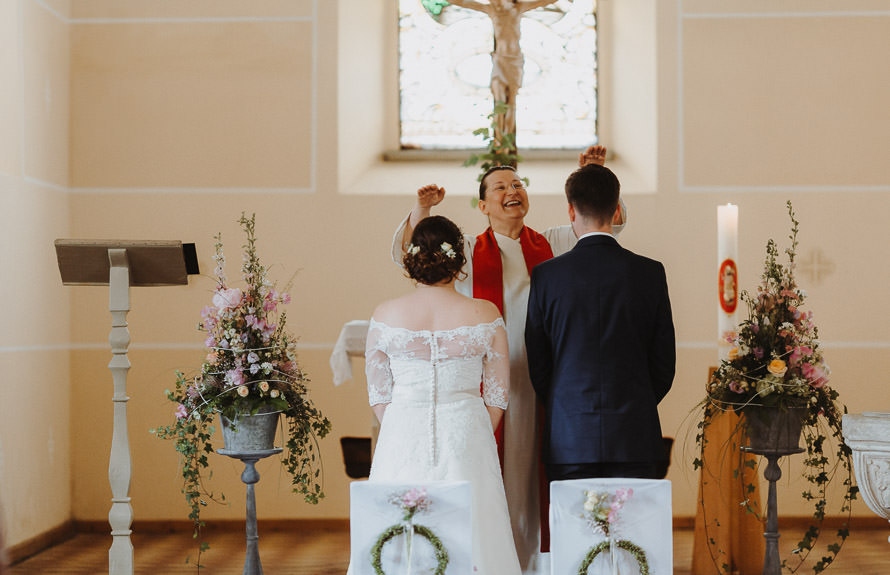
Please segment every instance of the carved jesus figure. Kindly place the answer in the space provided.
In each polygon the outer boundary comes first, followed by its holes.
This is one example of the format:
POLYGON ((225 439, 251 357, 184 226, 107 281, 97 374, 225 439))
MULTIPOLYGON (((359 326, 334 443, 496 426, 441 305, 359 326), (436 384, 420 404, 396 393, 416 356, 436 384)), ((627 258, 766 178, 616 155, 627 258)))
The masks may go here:
POLYGON ((509 133, 515 134, 516 129, 515 116, 515 101, 517 93, 522 84, 524 58, 520 48, 520 23, 523 13, 555 3, 558 0, 491 0, 487 3, 470 0, 449 0, 450 4, 485 13, 492 21, 494 37, 494 48, 491 54, 492 62, 491 89, 495 102, 501 101, 509 105, 505 115, 497 118, 497 135, 499 140, 500 134, 509 133))

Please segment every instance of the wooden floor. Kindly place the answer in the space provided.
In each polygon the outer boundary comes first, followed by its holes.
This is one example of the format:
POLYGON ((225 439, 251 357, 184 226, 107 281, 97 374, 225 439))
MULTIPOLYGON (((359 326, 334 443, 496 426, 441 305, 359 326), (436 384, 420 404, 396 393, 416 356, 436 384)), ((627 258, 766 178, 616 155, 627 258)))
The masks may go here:
MULTIPOLYGON (((263 531, 261 525, 259 543, 262 563, 265 573, 272 575, 342 575, 347 571, 349 545, 348 533, 341 529, 319 530, 305 532, 263 531)), ((111 539, 109 535, 82 534, 13 566, 9 571, 10 575, 95 575, 108 572, 108 549, 111 539)), ((173 575, 197 573, 194 563, 186 564, 186 557, 194 552, 190 535, 181 533, 169 534, 133 534, 132 539, 135 551, 135 575, 173 575)), ((836 562, 828 571, 828 575, 890 575, 890 529, 870 529, 853 533, 847 541, 836 562)), ((201 573, 216 575, 241 575, 243 570, 245 540, 242 532, 230 531, 212 535, 212 547, 201 561, 206 567, 201 573)), ((693 538, 691 530, 682 529, 674 531, 674 575, 689 575, 693 538)))

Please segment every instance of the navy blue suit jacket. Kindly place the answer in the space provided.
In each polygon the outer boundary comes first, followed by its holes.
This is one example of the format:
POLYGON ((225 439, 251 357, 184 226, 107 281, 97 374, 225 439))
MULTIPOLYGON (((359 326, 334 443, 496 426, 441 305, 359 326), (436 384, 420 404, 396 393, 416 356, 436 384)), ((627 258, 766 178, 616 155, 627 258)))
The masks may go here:
POLYGON ((546 408, 547 419, 544 437, 545 462, 551 464, 614 462, 657 462, 665 457, 657 405, 672 386, 675 369, 675 336, 664 268, 661 263, 622 248, 612 236, 598 235, 583 238, 571 251, 536 266, 532 273, 525 334, 531 383, 546 408))

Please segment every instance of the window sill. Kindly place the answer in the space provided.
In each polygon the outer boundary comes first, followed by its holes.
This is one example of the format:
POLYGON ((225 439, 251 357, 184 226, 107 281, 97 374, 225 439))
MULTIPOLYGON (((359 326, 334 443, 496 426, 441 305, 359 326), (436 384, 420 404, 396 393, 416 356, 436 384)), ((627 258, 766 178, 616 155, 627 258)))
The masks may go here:
MULTIPOLYGON (((399 159, 378 161, 355 175, 356 179, 341 186, 340 194, 379 195, 414 195, 419 187, 430 183, 446 188, 448 195, 474 196, 478 189, 477 177, 481 171, 479 165, 466 167, 461 164, 469 155, 471 151, 453 150, 422 151, 408 150, 398 153, 399 159)), ((566 177, 577 168, 578 151, 560 151, 562 155, 539 157, 523 154, 523 161, 519 167, 520 175, 530 178, 529 193, 537 195, 563 195, 566 177)), ((654 192, 654 186, 648 182, 630 165, 619 156, 611 159, 607 157, 606 165, 620 178, 622 194, 649 194, 654 192)))
MULTIPOLYGON (((400 149, 383 152, 383 162, 415 162, 464 161, 472 154, 479 155, 485 153, 486 149, 400 149)), ((541 161, 576 162, 581 150, 573 149, 520 149, 519 154, 522 158, 523 162, 530 161, 536 162, 541 161)), ((611 151, 607 153, 607 162, 614 160, 614 155, 611 151)))

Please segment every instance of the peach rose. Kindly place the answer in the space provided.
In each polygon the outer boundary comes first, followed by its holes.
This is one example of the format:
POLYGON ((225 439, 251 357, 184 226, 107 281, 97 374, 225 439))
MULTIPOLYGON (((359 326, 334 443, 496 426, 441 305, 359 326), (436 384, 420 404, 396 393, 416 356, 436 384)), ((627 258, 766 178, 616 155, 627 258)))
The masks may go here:
POLYGON ((767 370, 772 374, 778 376, 782 376, 786 373, 787 369, 786 363, 782 360, 778 359, 773 359, 767 367, 767 370))

